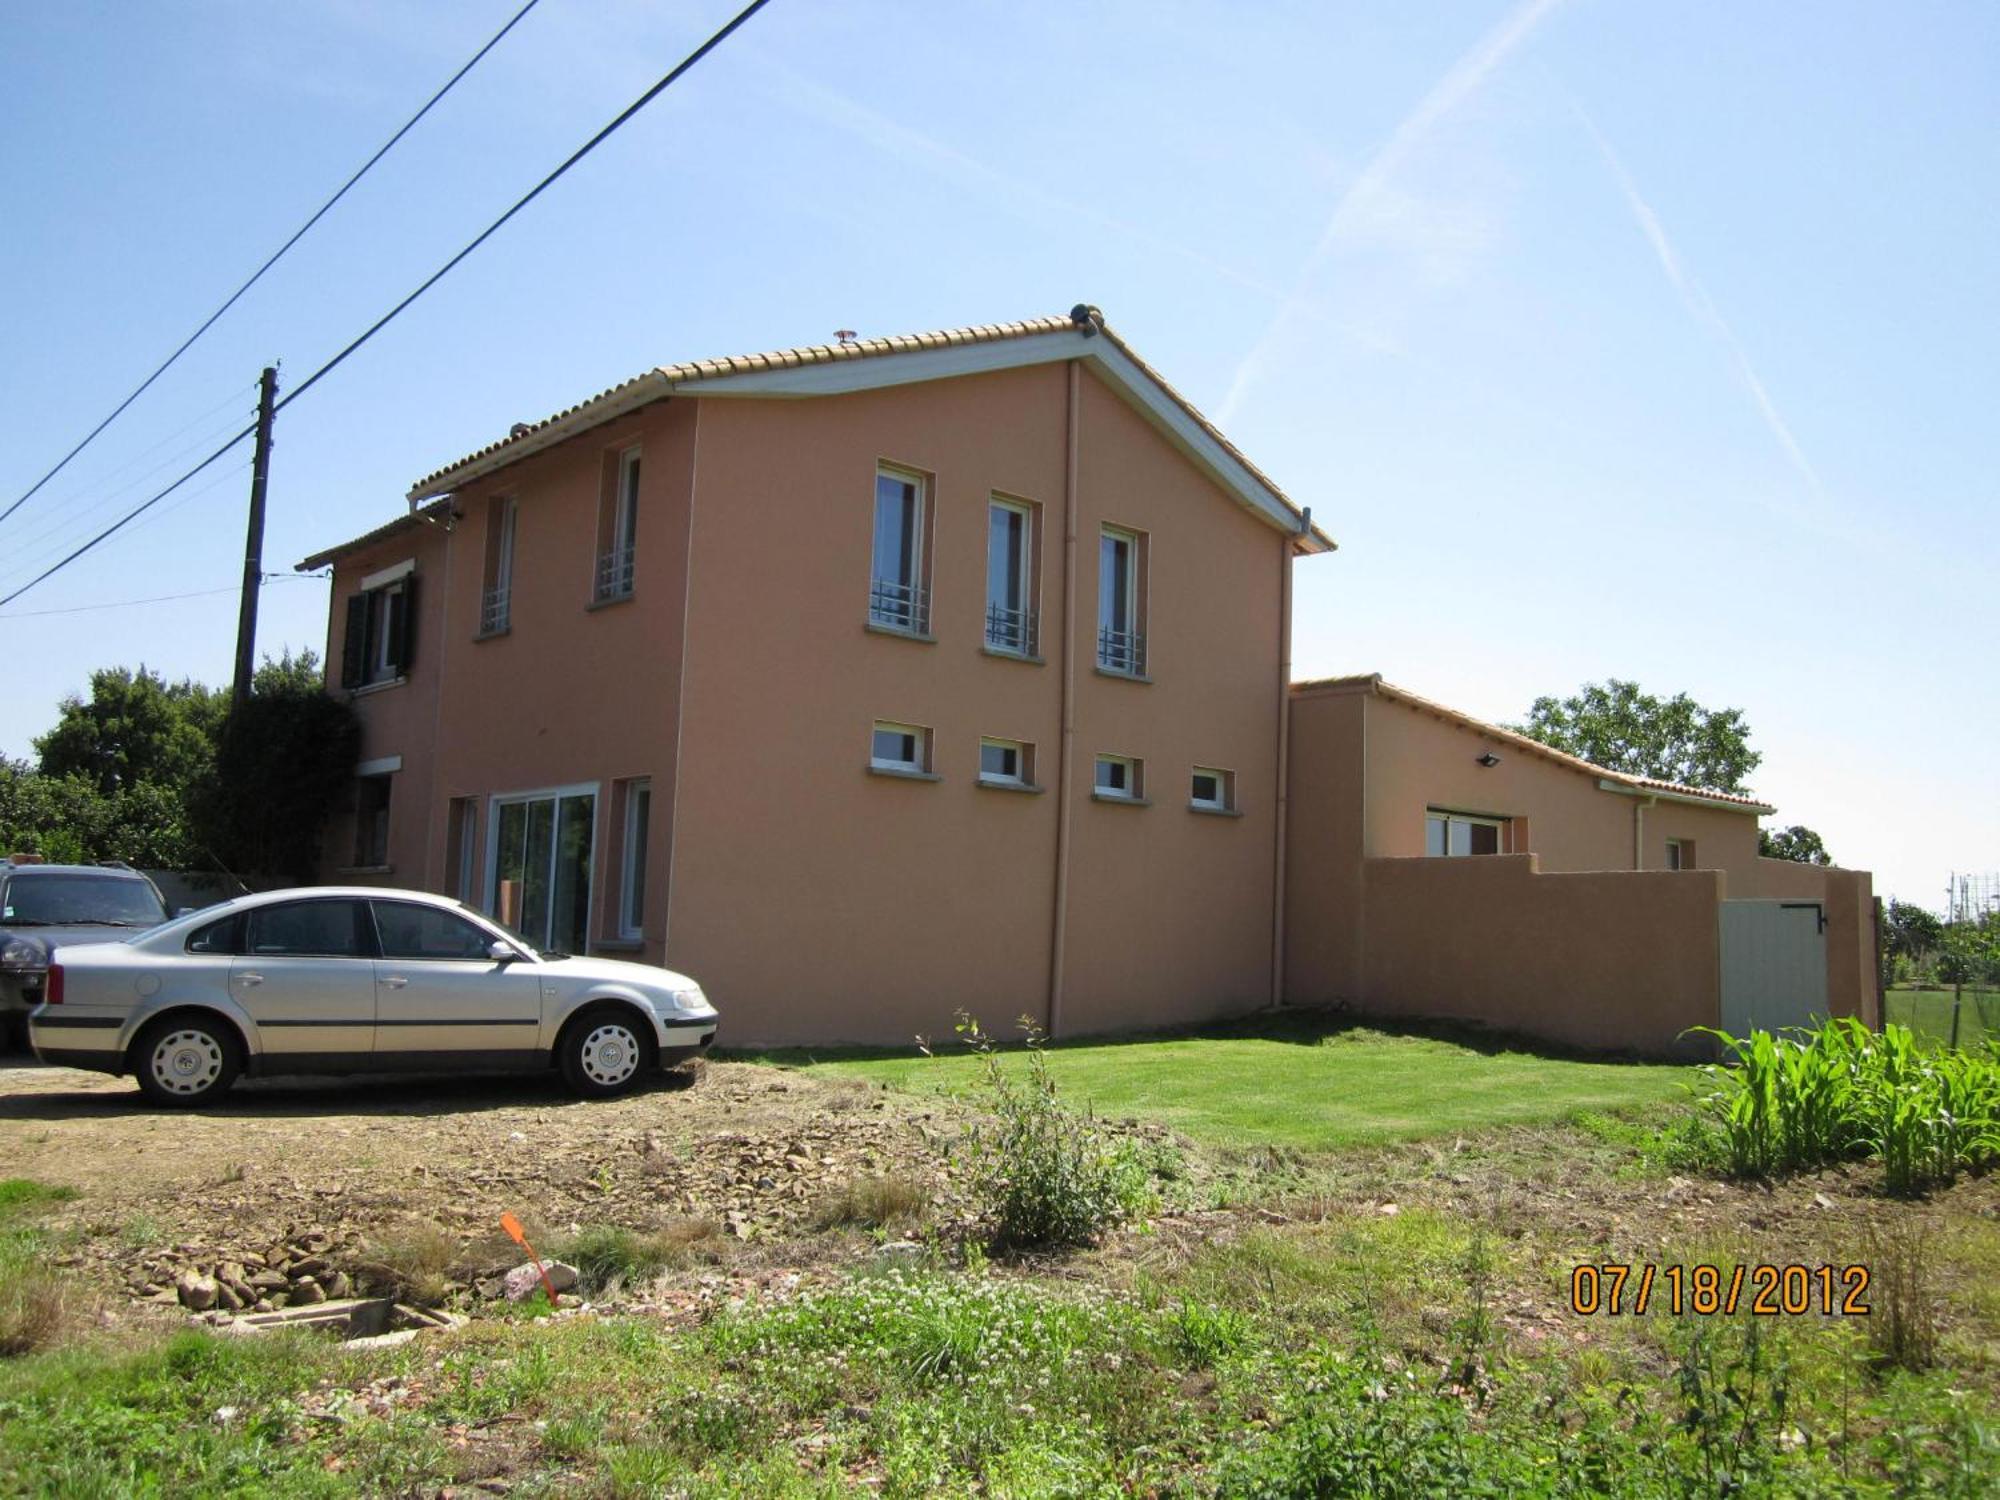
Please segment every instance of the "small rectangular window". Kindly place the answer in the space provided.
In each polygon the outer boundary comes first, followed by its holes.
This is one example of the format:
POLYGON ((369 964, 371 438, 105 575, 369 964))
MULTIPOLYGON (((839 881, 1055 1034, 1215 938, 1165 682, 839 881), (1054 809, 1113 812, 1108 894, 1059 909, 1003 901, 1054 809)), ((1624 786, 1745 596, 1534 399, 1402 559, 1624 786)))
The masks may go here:
POLYGON ((1033 747, 1025 742, 988 738, 981 741, 979 779, 983 784, 1016 787, 1031 785, 1033 774, 1032 761, 1033 747))
POLYGON ((876 625, 913 634, 928 633, 930 616, 927 549, 929 544, 929 488, 924 478, 916 473, 884 467, 876 473, 869 621, 876 625))
POLYGON ((646 910, 646 881, 650 820, 650 780, 633 780, 625 788, 620 911, 620 936, 627 939, 642 939, 646 910))
POLYGON ((1191 776, 1190 807, 1206 811, 1234 811, 1234 772, 1215 768, 1194 767, 1191 776))
POLYGON ((1106 525, 1100 536, 1098 666, 1107 672, 1138 677, 1146 674, 1145 597, 1144 537, 1138 533, 1106 525))
POLYGON ((994 497, 989 503, 988 569, 985 641, 991 649, 1031 657, 1038 651, 1038 624, 1034 585, 1034 562, 1037 548, 1035 507, 1026 503, 994 497))
POLYGON ((1109 755, 1098 755, 1095 764, 1094 790, 1097 796, 1112 799, 1137 800, 1143 796, 1143 764, 1139 759, 1109 755))
POLYGON ((870 764, 873 769, 895 772, 922 773, 929 771, 929 731, 921 727, 878 721, 873 726, 870 764))
POLYGON ((1426 813, 1426 855, 1433 857, 1458 857, 1504 853, 1506 819, 1441 811, 1433 809, 1426 813))
POLYGON ((1686 839, 1668 839, 1666 843, 1666 861, 1665 868, 1671 871, 1691 870, 1697 868, 1695 841, 1686 839))
POLYGON ((498 496, 489 500, 487 508, 487 544, 479 626, 480 636, 508 631, 511 624, 511 585, 518 520, 518 506, 514 496, 498 496))
POLYGON ((634 445, 608 459, 605 492, 601 502, 597 559, 593 596, 596 602, 625 598, 633 593, 636 552, 636 533, 642 451, 634 445))

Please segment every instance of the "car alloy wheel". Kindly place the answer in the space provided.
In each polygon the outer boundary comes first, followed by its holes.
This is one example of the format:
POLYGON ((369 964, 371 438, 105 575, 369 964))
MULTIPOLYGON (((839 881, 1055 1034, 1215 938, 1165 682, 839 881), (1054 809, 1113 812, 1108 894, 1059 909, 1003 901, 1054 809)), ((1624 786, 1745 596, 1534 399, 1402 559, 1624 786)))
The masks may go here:
POLYGON ((171 1032, 159 1039, 152 1049, 148 1065, 153 1078, 164 1092, 185 1098, 196 1097, 211 1091, 223 1076, 227 1060, 220 1041, 203 1029, 184 1029, 171 1032))
POLYGON ((591 1084, 604 1089, 614 1089, 628 1082, 639 1068, 643 1056, 639 1039, 630 1027, 618 1022, 602 1022, 593 1027, 583 1039, 579 1051, 580 1071, 591 1084))

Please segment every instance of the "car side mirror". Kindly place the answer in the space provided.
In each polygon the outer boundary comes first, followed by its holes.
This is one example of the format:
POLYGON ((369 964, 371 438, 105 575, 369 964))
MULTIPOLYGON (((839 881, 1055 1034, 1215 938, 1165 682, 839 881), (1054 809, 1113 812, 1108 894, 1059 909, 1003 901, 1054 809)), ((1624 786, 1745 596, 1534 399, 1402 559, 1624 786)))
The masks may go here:
POLYGON ((190 906, 186 906, 175 909, 172 916, 176 919, 194 914, 202 908, 190 906))
POLYGON ((520 960, 521 954, 513 945, 500 939, 490 943, 487 951, 490 959, 498 963, 507 963, 520 960))

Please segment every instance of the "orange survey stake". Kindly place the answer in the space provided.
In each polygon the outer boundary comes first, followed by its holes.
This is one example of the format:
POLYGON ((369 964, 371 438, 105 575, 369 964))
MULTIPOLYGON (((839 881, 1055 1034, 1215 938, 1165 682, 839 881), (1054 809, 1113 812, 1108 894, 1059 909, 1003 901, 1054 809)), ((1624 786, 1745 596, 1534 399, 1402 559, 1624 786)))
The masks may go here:
POLYGON ((557 1304, 558 1296, 543 1262, 528 1240, 518 1219, 509 1211, 503 1211, 500 1220, 501 1227, 532 1259, 540 1275, 552 1308, 557 1304))

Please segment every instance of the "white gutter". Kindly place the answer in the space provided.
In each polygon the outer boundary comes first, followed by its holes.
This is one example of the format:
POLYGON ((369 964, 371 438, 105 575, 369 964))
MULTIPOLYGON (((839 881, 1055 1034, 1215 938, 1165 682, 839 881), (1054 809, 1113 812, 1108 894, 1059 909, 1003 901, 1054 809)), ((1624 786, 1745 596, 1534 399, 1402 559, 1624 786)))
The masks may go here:
POLYGON ((1599 789, 1617 794, 1643 798, 1651 802, 1664 801, 1718 810, 1733 811, 1751 815, 1767 816, 1775 814, 1776 808, 1770 805, 1643 787, 1601 778, 1598 783, 1599 789))

